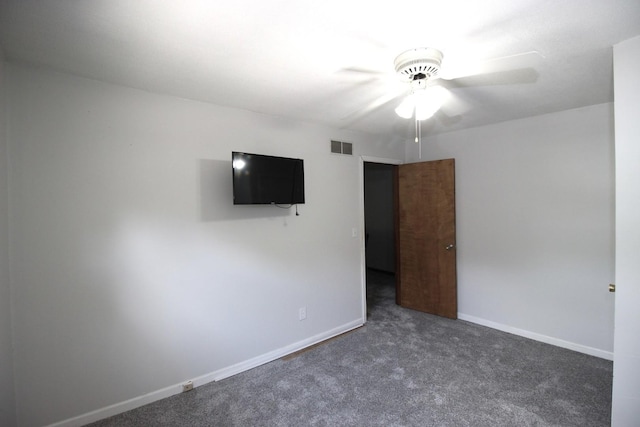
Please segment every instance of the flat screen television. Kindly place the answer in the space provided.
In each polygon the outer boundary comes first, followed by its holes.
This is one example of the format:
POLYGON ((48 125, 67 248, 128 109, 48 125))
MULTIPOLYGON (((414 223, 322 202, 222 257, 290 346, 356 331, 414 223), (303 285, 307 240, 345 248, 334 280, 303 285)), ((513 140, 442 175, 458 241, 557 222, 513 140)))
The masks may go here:
POLYGON ((233 186, 233 205, 242 205, 270 204, 279 205, 288 205, 303 204, 305 200, 303 159, 298 159, 263 155, 239 152, 232 152, 233 186))

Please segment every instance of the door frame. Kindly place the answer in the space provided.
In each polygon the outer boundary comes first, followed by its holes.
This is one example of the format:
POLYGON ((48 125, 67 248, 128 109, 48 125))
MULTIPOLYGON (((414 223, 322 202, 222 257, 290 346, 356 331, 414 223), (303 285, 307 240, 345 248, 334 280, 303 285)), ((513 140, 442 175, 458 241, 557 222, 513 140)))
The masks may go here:
MULTIPOLYGON (((367 320, 366 280, 366 260, 365 237, 365 213, 364 190, 365 181, 364 170, 364 162, 386 164, 395 166, 404 164, 404 161, 396 159, 372 157, 370 156, 360 156, 359 161, 359 178, 360 182, 359 189, 359 222, 358 227, 359 231, 360 245, 361 275, 361 283, 362 323, 365 324, 367 320)), ((394 224, 394 230, 398 225, 394 224)))

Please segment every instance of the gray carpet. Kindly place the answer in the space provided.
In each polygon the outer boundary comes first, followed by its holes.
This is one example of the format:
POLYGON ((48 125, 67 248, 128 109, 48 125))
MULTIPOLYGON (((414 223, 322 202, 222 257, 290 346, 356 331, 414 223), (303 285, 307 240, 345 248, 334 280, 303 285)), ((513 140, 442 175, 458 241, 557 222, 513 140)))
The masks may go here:
POLYGON ((273 362, 243 373, 93 424, 93 426, 390 426, 606 426, 610 423, 612 363, 607 361, 461 321, 449 320, 398 307, 394 303, 393 279, 390 275, 369 271, 368 276, 369 317, 366 326, 290 358, 273 362))

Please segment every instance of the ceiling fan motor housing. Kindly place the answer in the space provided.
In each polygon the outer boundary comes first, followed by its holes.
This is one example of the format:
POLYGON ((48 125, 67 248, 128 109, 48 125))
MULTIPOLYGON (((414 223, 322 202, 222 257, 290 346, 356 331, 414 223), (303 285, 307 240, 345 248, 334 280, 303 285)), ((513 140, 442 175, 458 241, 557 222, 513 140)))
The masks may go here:
POLYGON ((424 74, 427 80, 430 78, 438 75, 443 57, 442 51, 432 48, 416 48, 404 52, 397 56, 394 62, 396 72, 413 81, 415 76, 419 74, 424 74))

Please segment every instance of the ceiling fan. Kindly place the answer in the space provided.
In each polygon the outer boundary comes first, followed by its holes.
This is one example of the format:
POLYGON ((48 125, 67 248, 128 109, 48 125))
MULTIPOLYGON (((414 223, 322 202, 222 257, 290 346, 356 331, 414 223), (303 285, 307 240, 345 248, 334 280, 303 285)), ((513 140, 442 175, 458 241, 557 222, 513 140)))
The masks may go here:
POLYGON ((409 81, 410 87, 409 93, 395 110, 396 114, 402 118, 409 119, 415 116, 416 121, 428 119, 441 107, 447 96, 446 88, 436 85, 428 85, 429 81, 438 77, 441 67, 443 56, 442 52, 434 48, 419 48, 406 51, 397 56, 394 61, 395 71, 409 81))
MULTIPOLYGON (((447 103, 454 103, 453 94, 448 90, 476 86, 498 85, 535 82, 539 74, 530 66, 532 59, 543 57, 538 52, 532 51, 486 60, 460 70, 449 70, 448 74, 441 74, 444 54, 436 48, 424 47, 407 50, 399 54, 394 61, 395 73, 409 86, 404 89, 406 94, 395 110, 396 115, 405 119, 415 118, 416 136, 415 141, 420 142, 421 122, 432 117, 447 103)), ((401 94, 391 93, 372 103, 359 112, 358 116, 362 116, 398 98, 401 94)), ((382 74, 374 71, 358 69, 346 69, 361 73, 382 74)))

